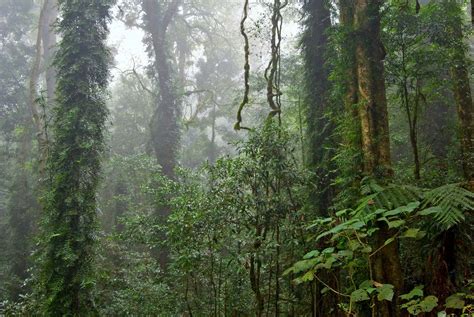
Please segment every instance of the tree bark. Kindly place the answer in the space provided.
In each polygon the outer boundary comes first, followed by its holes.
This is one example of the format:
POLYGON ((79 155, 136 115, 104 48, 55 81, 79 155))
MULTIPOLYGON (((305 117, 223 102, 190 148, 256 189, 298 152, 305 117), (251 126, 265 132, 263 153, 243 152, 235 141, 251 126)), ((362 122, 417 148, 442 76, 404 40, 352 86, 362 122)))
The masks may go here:
MULTIPOLYGON (((356 34, 356 59, 358 82, 359 116, 361 124, 362 149, 364 161, 364 174, 384 182, 392 176, 393 172, 391 166, 388 117, 383 61, 385 53, 380 37, 380 7, 383 1, 375 0, 355 0, 354 16, 354 30, 356 34)), ((375 310, 375 316, 399 316, 398 303, 398 296, 403 287, 403 280, 398 245, 396 241, 384 246, 386 240, 395 234, 384 224, 379 224, 379 229, 375 239, 375 248, 382 248, 374 257, 372 263, 373 279, 378 282, 392 284, 395 288, 395 295, 392 302, 382 301, 376 301, 375 310)))
POLYGON ((333 156, 327 152, 328 143, 334 143, 332 136, 334 129, 332 122, 328 119, 327 114, 329 103, 329 71, 326 64, 326 55, 328 43, 328 37, 327 33, 331 25, 330 12, 324 0, 310 0, 305 7, 307 16, 306 27, 302 43, 303 43, 306 72, 307 133, 308 147, 308 165, 315 173, 315 178, 313 181, 315 189, 312 195, 312 203, 321 215, 327 215, 327 211, 332 202, 333 193, 333 189, 331 185, 334 177, 330 171, 334 169, 327 166, 331 163, 327 158, 333 156))
POLYGON ((179 139, 179 128, 178 124, 179 110, 179 101, 175 90, 172 73, 172 68, 168 49, 167 32, 170 23, 177 12, 182 0, 174 0, 165 8, 156 0, 143 0, 142 7, 145 13, 145 27, 147 31, 151 36, 152 46, 155 56, 155 70, 158 76, 159 91, 158 104, 151 120, 150 124, 152 139, 152 145, 158 162, 162 168, 163 174, 172 179, 175 177, 174 173, 174 169, 176 165, 179 139))
POLYGON ((461 58, 452 69, 453 89, 456 102, 459 122, 461 147, 462 165, 465 180, 469 183, 469 188, 474 192, 474 119, 474 110, 470 86, 469 73, 466 64, 466 57, 461 58))

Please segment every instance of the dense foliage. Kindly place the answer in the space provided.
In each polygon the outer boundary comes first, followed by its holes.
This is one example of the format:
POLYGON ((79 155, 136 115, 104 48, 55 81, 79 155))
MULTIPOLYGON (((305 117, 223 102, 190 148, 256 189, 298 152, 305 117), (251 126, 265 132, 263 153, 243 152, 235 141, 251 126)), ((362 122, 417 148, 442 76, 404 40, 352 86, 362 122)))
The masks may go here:
POLYGON ((54 109, 52 129, 54 139, 50 147, 47 187, 43 200, 44 210, 40 247, 38 258, 39 266, 39 274, 36 287, 38 292, 40 309, 47 315, 79 315, 94 311, 94 306, 90 292, 95 280, 93 271, 96 222, 96 190, 99 178, 101 153, 104 147, 103 134, 108 111, 105 104, 105 89, 107 84, 109 56, 105 41, 108 31, 107 25, 111 1, 66 1, 57 2, 62 16, 58 24, 58 29, 62 37, 55 60, 55 66, 57 71, 56 104, 54 109))
POLYGON ((56 31, 60 37, 54 64, 47 63, 50 56, 48 25, 56 1, 0 1, 0 81, 4 91, 0 97, 0 315, 135 316, 470 316, 474 313, 473 244, 474 176, 474 110, 471 93, 472 17, 467 16, 467 3, 448 0, 389 0, 292 1, 147 0, 109 0, 59 0, 56 31), (142 59, 123 60, 121 44, 114 44, 115 62, 105 42, 110 29, 143 34, 142 59), (113 76, 110 92, 106 91, 111 69, 113 76))

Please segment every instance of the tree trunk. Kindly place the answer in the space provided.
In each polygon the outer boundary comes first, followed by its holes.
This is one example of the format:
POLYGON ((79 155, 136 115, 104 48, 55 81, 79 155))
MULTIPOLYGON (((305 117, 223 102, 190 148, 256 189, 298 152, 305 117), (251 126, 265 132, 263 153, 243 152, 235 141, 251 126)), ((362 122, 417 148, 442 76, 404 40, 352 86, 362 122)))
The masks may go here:
MULTIPOLYGON (((310 202, 318 215, 326 217, 330 215, 328 211, 333 202, 334 194, 334 187, 332 186, 335 176, 333 172, 335 168, 331 159, 334 155, 328 148, 335 148, 334 131, 334 125, 328 117, 330 85, 329 78, 329 70, 327 66, 328 32, 331 26, 331 15, 325 0, 312 0, 307 2, 304 8, 307 15, 306 26, 302 42, 303 46, 306 71, 306 110, 308 153, 307 165, 314 173, 310 189, 310 202)), ((338 309, 336 296, 332 293, 320 294, 324 286, 318 282, 315 286, 313 313, 317 315, 326 316, 337 313, 338 309)), ((329 274, 323 274, 320 278, 332 287, 337 288, 337 281, 329 274)))
MULTIPOLYGON (((373 0, 355 0, 354 25, 356 36, 356 60, 358 81, 359 115, 361 126, 362 148, 364 162, 364 174, 384 182, 392 176, 393 172, 391 166, 387 104, 385 89, 384 67, 383 62, 385 52, 380 39, 380 12, 381 1, 373 0)), ((403 286, 403 280, 399 254, 398 243, 395 241, 384 247, 385 241, 395 234, 384 224, 379 224, 379 230, 376 236, 375 247, 381 249, 372 260, 373 279, 378 282, 392 284, 395 288, 395 295, 392 302, 382 301, 376 301, 375 316, 399 316, 397 299, 403 286)))
POLYGON ((314 207, 323 215, 327 215, 327 211, 332 202, 333 193, 333 189, 331 185, 334 177, 330 171, 334 169, 330 167, 331 161, 326 158, 333 156, 327 150, 329 143, 334 143, 332 136, 334 130, 334 126, 327 117, 329 93, 329 73, 326 63, 326 54, 328 43, 328 37, 327 33, 331 25, 330 12, 324 0, 311 0, 305 6, 307 15, 306 28, 302 43, 303 42, 306 71, 307 137, 309 151, 308 156, 308 166, 315 172, 314 187, 314 192, 311 196, 314 207))
POLYGON ((45 71, 46 85, 47 95, 47 99, 49 106, 54 100, 54 94, 56 83, 56 72, 52 64, 56 48, 56 36, 54 32, 53 23, 56 21, 58 13, 56 0, 47 0, 44 4, 44 23, 42 23, 41 34, 43 46, 43 56, 45 71))
POLYGON ((466 56, 463 61, 462 59, 452 68, 453 89, 456 102, 459 121, 460 134, 461 144, 462 164, 465 179, 469 184, 469 189, 474 190, 474 119, 474 110, 470 86, 469 73, 466 64, 466 56))
MULTIPOLYGON (((463 13, 462 10, 455 22, 454 20, 453 34, 457 43, 452 63, 451 75, 453 82, 453 91, 457 106, 460 135, 462 166, 467 189, 474 192, 474 108, 470 83, 469 64, 468 50, 465 46, 465 36, 462 30, 463 26, 463 13)), ((455 286, 459 286, 460 282, 470 275, 470 269, 467 260, 472 253, 472 248, 467 240, 460 243, 452 244, 445 243, 445 249, 456 248, 452 253, 454 254, 454 259, 444 259, 448 263, 453 263, 455 273, 451 277, 451 281, 455 286)), ((450 229, 446 234, 449 235, 446 240, 449 242, 459 240, 461 236, 461 228, 457 226, 450 229)), ((471 226, 468 222, 465 226, 471 226)))
POLYGON ((153 50, 155 55, 155 70, 158 76, 159 91, 158 104, 154 113, 150 124, 152 139, 152 145, 158 162, 162 168, 163 174, 172 179, 175 177, 174 173, 174 169, 176 165, 179 137, 179 128, 178 124, 179 110, 179 101, 175 89, 173 79, 171 62, 168 49, 167 34, 167 30, 170 23, 176 13, 181 1, 175 0, 168 4, 165 11, 163 7, 157 0, 143 0, 142 7, 145 13, 146 29, 151 36, 153 50))
POLYGON ((39 173, 42 179, 46 166, 46 162, 48 154, 47 152, 48 144, 45 119, 39 104, 38 101, 38 82, 40 77, 40 73, 42 54, 42 32, 47 26, 47 18, 49 2, 51 0, 45 0, 40 12, 38 24, 38 31, 36 39, 35 50, 36 51, 31 70, 29 84, 29 104, 32 115, 33 121, 37 130, 36 133, 39 151, 39 173))
MULTIPOLYGON (((168 50, 167 31, 170 23, 176 14, 182 0, 174 0, 168 4, 166 8, 156 0, 143 0, 142 4, 142 8, 145 13, 145 29, 151 36, 151 44, 155 57, 155 70, 158 77, 159 93, 156 108, 150 123, 151 139, 152 146, 156 156, 157 162, 161 165, 163 175, 171 179, 175 178, 174 168, 176 167, 179 138, 179 127, 178 123, 179 113, 179 102, 174 84, 172 72, 172 66, 168 50)), ((163 270, 166 269, 169 259, 169 251, 166 247, 158 251, 153 250, 163 270)), ((170 215, 170 210, 169 206, 164 205, 157 210, 159 215, 165 220, 170 215)), ((165 233, 163 232, 163 239, 165 239, 165 233)))
POLYGON ((90 1, 86 0, 60 1, 61 19, 58 24, 58 31, 63 35, 55 58, 58 74, 53 124, 54 138, 48 160, 49 186, 44 205, 42 228, 39 250, 38 274, 37 293, 40 297, 39 304, 41 311, 34 312, 39 315, 56 316, 90 316, 97 315, 93 294, 96 276, 94 263, 97 238, 97 189, 99 184, 101 169, 101 161, 105 147, 104 134, 108 112, 104 98, 109 78, 109 68, 110 57, 106 42, 108 31, 107 23, 110 19, 110 10, 113 0, 90 1))

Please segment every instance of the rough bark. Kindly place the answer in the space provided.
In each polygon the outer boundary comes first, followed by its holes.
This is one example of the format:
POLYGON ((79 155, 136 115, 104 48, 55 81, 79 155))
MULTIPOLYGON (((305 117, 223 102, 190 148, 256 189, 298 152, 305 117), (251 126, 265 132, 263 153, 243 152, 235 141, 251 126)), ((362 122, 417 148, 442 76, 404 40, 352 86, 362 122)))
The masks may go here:
POLYGON ((340 0, 340 18, 342 31, 344 32, 344 39, 341 46, 342 58, 344 61, 344 67, 342 75, 344 79, 343 88, 345 92, 344 97, 345 118, 344 122, 345 128, 348 132, 343 135, 345 147, 349 150, 349 154, 355 159, 349 171, 344 171, 349 175, 353 175, 352 183, 347 185, 357 188, 362 177, 361 172, 363 169, 361 157, 360 157, 362 145, 361 140, 361 127, 358 108, 359 97, 358 92, 358 81, 356 60, 354 34, 354 6, 355 4, 353 0, 340 0))
POLYGON ((385 54, 384 49, 380 40, 380 19, 379 10, 380 2, 372 0, 355 0, 354 24, 357 35, 356 53, 358 82, 359 105, 359 116, 361 121, 362 141, 362 146, 364 157, 364 171, 369 175, 373 175, 380 178, 390 177, 392 173, 390 155, 388 119, 387 105, 385 88, 383 59, 385 54))
MULTIPOLYGON (((361 124, 362 150, 364 161, 364 174, 384 182, 392 176, 390 153, 389 132, 383 61, 385 52, 380 39, 380 12, 381 1, 373 0, 355 0, 354 29, 356 33, 356 59, 358 82, 359 116, 361 124)), ((379 224, 379 229, 375 239, 375 248, 383 248, 376 254, 372 260, 373 279, 380 283, 388 283, 395 286, 395 295, 392 302, 383 301, 376 301, 374 316, 399 316, 397 299, 403 286, 403 280, 398 247, 398 243, 394 241, 386 246, 382 247, 387 239, 394 234, 385 224, 379 224)))
POLYGON ((460 134, 462 161, 462 166, 465 179, 469 184, 470 189, 474 191, 474 114, 474 110, 470 86, 469 74, 464 56, 452 69, 453 90, 457 106, 460 134))

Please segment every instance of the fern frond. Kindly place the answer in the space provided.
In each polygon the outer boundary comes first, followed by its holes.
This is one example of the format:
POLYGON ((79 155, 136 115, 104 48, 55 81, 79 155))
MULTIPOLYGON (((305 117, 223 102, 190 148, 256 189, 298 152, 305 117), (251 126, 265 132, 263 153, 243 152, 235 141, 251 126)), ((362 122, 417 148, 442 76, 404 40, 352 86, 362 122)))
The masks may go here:
POLYGON ((357 207, 352 214, 356 216, 365 215, 381 210, 392 210, 402 206, 406 206, 414 202, 421 202, 418 214, 422 216, 432 216, 437 225, 441 226, 445 230, 464 221, 465 221, 465 213, 474 210, 474 193, 464 188, 461 183, 448 184, 432 189, 424 189, 413 186, 392 184, 385 186, 381 186, 371 179, 364 179, 361 187, 361 191, 364 196, 359 202, 357 207))
POLYGON ((432 214, 439 225, 440 225, 446 229, 458 224, 465 220, 464 212, 474 210, 474 193, 471 192, 463 188, 458 182, 454 184, 448 184, 428 191, 424 194, 424 198, 422 206, 422 210, 421 215, 425 215, 432 214))
POLYGON ((408 205, 410 203, 417 201, 421 201, 423 194, 423 190, 414 186, 391 184, 384 187, 378 186, 380 185, 374 186, 370 183, 365 185, 364 192, 368 195, 361 199, 358 206, 355 211, 355 215, 366 212, 372 212, 378 209, 382 209, 391 210, 399 207, 408 205))

